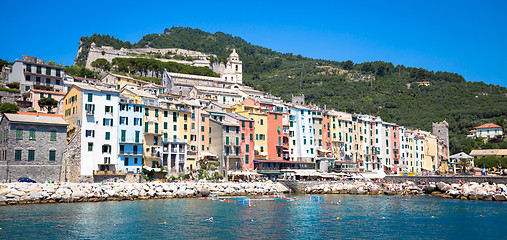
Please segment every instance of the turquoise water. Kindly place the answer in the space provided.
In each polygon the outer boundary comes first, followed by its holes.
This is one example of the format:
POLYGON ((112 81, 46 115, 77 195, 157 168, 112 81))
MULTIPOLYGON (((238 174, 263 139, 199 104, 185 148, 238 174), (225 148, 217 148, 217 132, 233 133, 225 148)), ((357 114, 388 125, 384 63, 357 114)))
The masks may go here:
POLYGON ((0 239, 189 239, 376 239, 505 239, 504 231, 507 224, 507 202, 468 201, 424 196, 408 197, 407 201, 401 196, 329 195, 320 195, 328 202, 324 203, 309 202, 310 195, 297 195, 300 199, 294 202, 282 201, 252 201, 252 207, 231 203, 199 199, 172 199, 116 202, 23 205, 0 207, 0 239), (214 218, 213 222, 206 221, 210 216, 214 218), (335 204, 339 199, 341 204, 335 204))

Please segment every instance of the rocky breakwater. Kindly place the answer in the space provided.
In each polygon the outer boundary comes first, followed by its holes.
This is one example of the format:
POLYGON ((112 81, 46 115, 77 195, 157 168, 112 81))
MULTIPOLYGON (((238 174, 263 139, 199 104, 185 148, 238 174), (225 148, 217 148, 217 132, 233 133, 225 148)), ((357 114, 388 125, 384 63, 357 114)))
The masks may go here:
POLYGON ((451 198, 467 200, 507 201, 507 187, 503 184, 498 184, 480 183, 472 182, 460 184, 449 184, 442 182, 432 183, 423 187, 423 192, 430 195, 435 196, 446 198, 451 198))
POLYGON ((313 184, 304 188, 302 193, 313 194, 361 194, 378 195, 383 194, 387 195, 404 194, 419 194, 423 193, 422 189, 410 182, 398 184, 388 183, 379 183, 360 181, 356 181, 354 182, 324 182, 313 184))
POLYGON ((280 193, 284 193, 289 191, 285 186, 279 183, 274 183, 269 182, 237 183, 230 182, 222 183, 200 183, 192 182, 170 183, 115 183, 111 184, 89 183, 68 183, 58 184, 36 183, 9 183, 0 185, 0 205, 24 204, 35 203, 79 202, 115 201, 143 199, 176 198, 204 197, 211 195, 225 196, 242 195, 249 195, 254 194, 259 195, 280 193))

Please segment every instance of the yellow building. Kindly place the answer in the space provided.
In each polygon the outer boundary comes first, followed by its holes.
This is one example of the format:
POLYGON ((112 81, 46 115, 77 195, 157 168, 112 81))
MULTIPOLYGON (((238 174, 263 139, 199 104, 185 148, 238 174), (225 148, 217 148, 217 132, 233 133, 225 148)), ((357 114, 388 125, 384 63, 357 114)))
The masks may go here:
POLYGON ((254 128, 255 142, 254 151, 255 159, 267 159, 268 155, 267 151, 268 151, 267 143, 268 126, 266 110, 261 108, 255 100, 249 98, 244 100, 241 104, 234 105, 235 109, 233 111, 238 114, 247 118, 254 120, 255 130, 254 128))

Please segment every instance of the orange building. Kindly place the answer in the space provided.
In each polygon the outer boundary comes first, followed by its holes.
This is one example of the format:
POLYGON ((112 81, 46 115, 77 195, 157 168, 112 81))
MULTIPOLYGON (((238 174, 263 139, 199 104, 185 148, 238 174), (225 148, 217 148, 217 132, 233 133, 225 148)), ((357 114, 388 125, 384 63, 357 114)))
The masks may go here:
POLYGON ((267 112, 267 152, 268 156, 267 156, 269 160, 283 160, 283 148, 285 143, 283 136, 283 114, 280 112, 267 112))

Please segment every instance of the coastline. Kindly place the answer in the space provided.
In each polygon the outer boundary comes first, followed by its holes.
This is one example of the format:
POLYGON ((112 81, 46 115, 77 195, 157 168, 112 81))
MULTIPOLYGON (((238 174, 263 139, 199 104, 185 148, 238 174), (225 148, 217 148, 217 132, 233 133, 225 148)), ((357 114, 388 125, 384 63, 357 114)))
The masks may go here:
POLYGON ((269 195, 292 192, 306 194, 354 194, 377 195, 416 195, 425 194, 437 197, 467 200, 507 201, 507 187, 503 184, 477 183, 473 182, 458 184, 449 184, 442 182, 417 185, 412 182, 396 183, 353 181, 334 182, 326 181, 286 181, 274 182, 268 181, 266 182, 231 182, 215 183, 207 182, 203 183, 193 182, 159 183, 160 182, 142 183, 64 183, 60 184, 38 183, 9 183, 0 185, 0 206, 22 204, 57 203, 86 202, 119 201, 173 198, 191 198, 213 196, 236 196, 259 195, 269 195))

